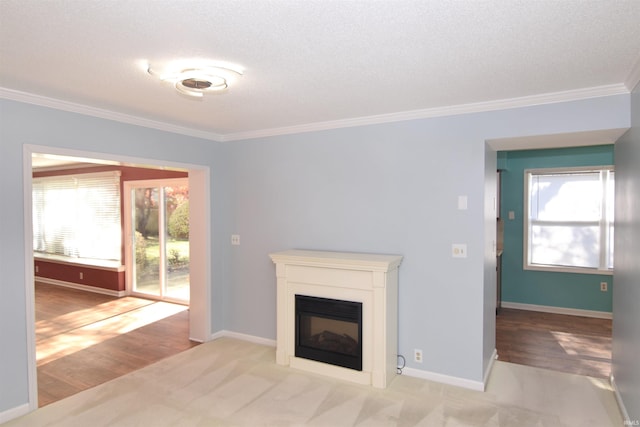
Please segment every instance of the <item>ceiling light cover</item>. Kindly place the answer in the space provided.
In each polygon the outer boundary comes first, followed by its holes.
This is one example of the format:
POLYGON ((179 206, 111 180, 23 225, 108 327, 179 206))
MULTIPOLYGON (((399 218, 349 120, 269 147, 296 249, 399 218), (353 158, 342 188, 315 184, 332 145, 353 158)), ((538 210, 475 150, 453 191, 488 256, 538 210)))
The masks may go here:
MULTIPOLYGON (((242 71, 240 67, 224 64, 226 65, 213 65, 195 66, 180 68, 176 71, 158 72, 152 69, 150 65, 147 66, 147 72, 151 75, 157 77, 162 81, 166 81, 172 83, 177 91, 184 95, 201 98, 208 92, 220 92, 224 91, 240 77, 242 76, 242 71)), ((171 68, 175 70, 176 66, 171 68)))

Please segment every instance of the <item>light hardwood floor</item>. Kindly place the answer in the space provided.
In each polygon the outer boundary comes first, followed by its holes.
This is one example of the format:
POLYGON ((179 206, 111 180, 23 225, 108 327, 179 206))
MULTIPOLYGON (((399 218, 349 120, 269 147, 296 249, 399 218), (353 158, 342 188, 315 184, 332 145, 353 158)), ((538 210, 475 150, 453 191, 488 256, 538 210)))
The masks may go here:
POLYGON ((43 406, 136 370, 199 344, 189 340, 189 312, 186 306, 131 297, 119 298, 36 282, 35 288, 36 344, 39 406, 43 406))
POLYGON ((611 346, 612 320, 502 308, 496 318, 496 346, 499 360, 525 365, 599 378, 609 378, 611 366, 611 346))

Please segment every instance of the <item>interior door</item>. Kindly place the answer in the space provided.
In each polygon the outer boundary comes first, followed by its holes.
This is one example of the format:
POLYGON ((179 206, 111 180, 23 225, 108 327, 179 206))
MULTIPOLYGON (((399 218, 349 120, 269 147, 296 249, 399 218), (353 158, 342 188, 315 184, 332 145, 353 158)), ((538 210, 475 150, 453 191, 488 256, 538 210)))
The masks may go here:
POLYGON ((188 303, 190 290, 189 281, 189 216, 188 179, 180 179, 139 181, 130 181, 125 184, 126 197, 125 210, 127 238, 126 254, 127 266, 127 288, 130 293, 156 299, 188 303))

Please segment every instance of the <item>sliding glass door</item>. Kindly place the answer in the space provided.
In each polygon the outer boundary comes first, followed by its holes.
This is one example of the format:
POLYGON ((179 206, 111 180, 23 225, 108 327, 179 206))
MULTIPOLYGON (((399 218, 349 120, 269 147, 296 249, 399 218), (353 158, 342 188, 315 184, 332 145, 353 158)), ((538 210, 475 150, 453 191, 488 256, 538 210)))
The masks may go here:
POLYGON ((127 231, 127 287, 131 293, 158 299, 189 303, 189 206, 188 179, 181 179, 142 181, 130 181, 125 184, 126 201, 125 206, 125 215, 128 220, 127 231))

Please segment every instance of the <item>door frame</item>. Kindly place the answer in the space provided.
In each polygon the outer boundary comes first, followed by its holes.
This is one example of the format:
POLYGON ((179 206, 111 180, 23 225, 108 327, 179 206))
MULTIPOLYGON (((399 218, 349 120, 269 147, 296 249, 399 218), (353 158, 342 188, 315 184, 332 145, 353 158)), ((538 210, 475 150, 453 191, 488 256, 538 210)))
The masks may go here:
POLYGON ((90 160, 98 164, 176 169, 188 171, 190 198, 190 228, 197 231, 190 235, 190 305, 189 340, 204 342, 212 340, 211 263, 211 215, 210 168, 206 166, 161 160, 54 147, 25 144, 23 148, 23 183, 24 219, 25 298, 26 310, 28 383, 29 411, 37 409, 38 403, 35 322, 35 294, 34 283, 35 279, 33 249, 32 196, 32 154, 46 154, 78 158, 85 161, 90 160))
MULTIPOLYGON (((131 203, 131 191, 136 188, 163 187, 186 182, 188 187, 188 178, 160 178, 160 179, 125 181, 122 186, 124 194, 122 199, 123 201, 123 213, 126 218, 123 218, 124 230, 124 243, 125 247, 123 263, 125 267, 125 291, 127 295, 131 295, 156 299, 153 295, 143 293, 134 291, 133 284, 134 280, 132 267, 135 262, 135 257, 132 251, 133 236, 135 232, 135 227, 132 221, 132 209, 134 208, 131 203)), ((181 304, 190 303, 190 300, 188 301, 162 296, 159 300, 181 304)), ((189 243, 191 240, 191 233, 189 233, 189 243)))

